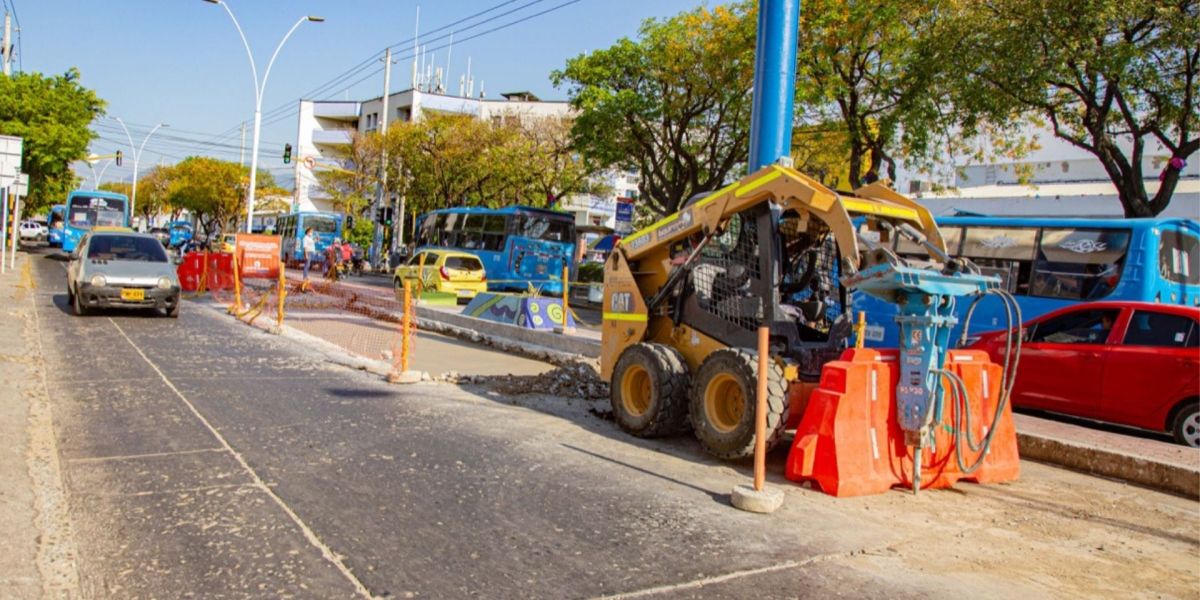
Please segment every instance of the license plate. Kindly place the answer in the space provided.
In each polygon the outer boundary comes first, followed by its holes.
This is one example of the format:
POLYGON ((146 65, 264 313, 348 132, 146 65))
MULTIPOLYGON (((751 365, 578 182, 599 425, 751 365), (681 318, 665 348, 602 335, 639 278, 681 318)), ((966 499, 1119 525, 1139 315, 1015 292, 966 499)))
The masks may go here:
POLYGON ((456 294, 460 297, 468 297, 472 295, 472 290, 464 289, 459 289, 456 294))
POLYGON ((144 290, 140 289, 121 289, 121 299, 125 301, 144 301, 144 290))

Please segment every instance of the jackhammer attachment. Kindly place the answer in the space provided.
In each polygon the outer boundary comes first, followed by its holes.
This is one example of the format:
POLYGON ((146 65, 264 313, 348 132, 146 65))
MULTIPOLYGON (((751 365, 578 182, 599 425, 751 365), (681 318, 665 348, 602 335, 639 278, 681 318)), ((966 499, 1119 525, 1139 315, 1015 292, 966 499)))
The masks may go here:
MULTIPOLYGON (((796 482, 812 481, 825 493, 840 497, 878 494, 897 486, 912 487, 915 482, 914 464, 919 464, 926 477, 919 484, 922 489, 947 488, 961 480, 988 483, 1016 480, 1020 470, 1015 429, 1009 406, 1004 406, 997 421, 992 421, 1000 403, 1003 379, 1000 366, 991 362, 985 352, 959 350, 949 351, 944 368, 963 382, 968 402, 952 402, 930 426, 917 463, 898 418, 896 389, 901 382, 900 354, 899 350, 848 349, 839 360, 826 364, 818 389, 809 397, 809 403, 798 429, 786 464, 785 477, 796 482), (987 437, 990 429, 995 429, 988 448, 971 449, 972 441, 987 437)), ((943 385, 950 386, 949 376, 943 376, 943 385)))

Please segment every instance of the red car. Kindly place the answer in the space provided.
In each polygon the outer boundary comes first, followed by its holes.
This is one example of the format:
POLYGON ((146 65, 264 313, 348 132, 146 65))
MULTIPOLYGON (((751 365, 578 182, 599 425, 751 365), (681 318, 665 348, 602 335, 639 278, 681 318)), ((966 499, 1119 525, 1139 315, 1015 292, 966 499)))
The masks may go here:
MULTIPOLYGON (((1146 429, 1170 433, 1178 443, 1200 448, 1200 308, 1137 302, 1093 302, 1063 308, 1024 323, 1024 341, 1012 399, 1014 407, 1044 410, 1146 429)), ((970 347, 987 351, 995 362, 1003 365, 1004 331, 985 333, 970 347)))

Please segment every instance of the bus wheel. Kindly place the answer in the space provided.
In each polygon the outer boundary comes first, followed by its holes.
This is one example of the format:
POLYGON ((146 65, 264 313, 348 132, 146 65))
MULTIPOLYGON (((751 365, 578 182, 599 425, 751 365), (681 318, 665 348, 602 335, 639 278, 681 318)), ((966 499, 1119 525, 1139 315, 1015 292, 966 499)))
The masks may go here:
POLYGON ((686 364, 677 350, 660 344, 639 343, 627 348, 621 355, 615 367, 610 385, 610 396, 615 420, 623 430, 638 437, 660 437, 685 431, 687 427, 686 399, 688 374, 686 364))
MULTIPOLYGON (((753 455, 754 439, 754 412, 758 368, 756 354, 744 349, 723 349, 712 353, 701 365, 693 381, 690 396, 689 414, 696 437, 711 455, 725 459, 739 459, 753 455)), ((787 386, 782 370, 774 361, 770 361, 768 375, 767 419, 768 450, 777 443, 784 429, 788 409, 787 386)))

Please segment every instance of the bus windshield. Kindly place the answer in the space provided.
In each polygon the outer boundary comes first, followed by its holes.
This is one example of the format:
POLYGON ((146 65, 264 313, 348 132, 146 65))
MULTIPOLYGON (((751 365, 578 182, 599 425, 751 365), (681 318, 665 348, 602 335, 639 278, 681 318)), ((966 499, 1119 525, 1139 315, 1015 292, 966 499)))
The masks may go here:
POLYGON ((74 227, 81 228, 96 226, 126 226, 125 217, 126 201, 122 199, 82 196, 75 196, 70 199, 70 204, 67 219, 68 224, 74 227))
POLYGON ((304 229, 312 228, 315 233, 336 233, 336 222, 334 218, 326 216, 306 216, 304 219, 304 229))
POLYGON ((561 242, 573 242, 573 222, 569 219, 531 213, 524 213, 519 216, 517 234, 531 239, 561 242))

